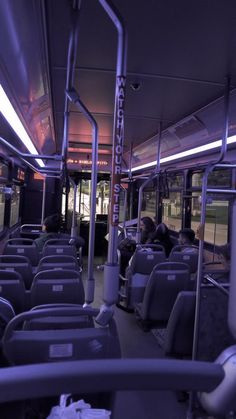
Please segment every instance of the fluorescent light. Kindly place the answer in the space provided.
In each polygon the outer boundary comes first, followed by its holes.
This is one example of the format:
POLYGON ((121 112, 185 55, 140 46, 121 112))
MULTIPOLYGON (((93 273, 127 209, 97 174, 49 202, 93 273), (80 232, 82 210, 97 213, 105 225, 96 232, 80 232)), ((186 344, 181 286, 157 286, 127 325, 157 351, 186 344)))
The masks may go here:
MULTIPOLYGON (((191 155, 192 156, 196 154, 216 148, 221 147, 222 141, 223 140, 218 140, 211 143, 210 143, 191 149, 175 154, 160 159, 160 163, 164 163, 176 160, 181 158, 186 157, 191 155)), ((157 165, 157 160, 150 162, 136 167, 132 169, 131 168, 131 172, 151 167, 157 165)), ((227 144, 231 144, 236 142, 236 135, 233 135, 227 139, 227 144)))
MULTIPOLYGON (((16 134, 24 144, 28 150, 31 154, 38 154, 38 152, 31 140, 24 127, 21 121, 13 107, 6 94, 0 83, 0 111, 3 115, 16 134)), ((40 159, 36 159, 36 160, 40 167, 45 167, 45 166, 44 162, 40 159)))

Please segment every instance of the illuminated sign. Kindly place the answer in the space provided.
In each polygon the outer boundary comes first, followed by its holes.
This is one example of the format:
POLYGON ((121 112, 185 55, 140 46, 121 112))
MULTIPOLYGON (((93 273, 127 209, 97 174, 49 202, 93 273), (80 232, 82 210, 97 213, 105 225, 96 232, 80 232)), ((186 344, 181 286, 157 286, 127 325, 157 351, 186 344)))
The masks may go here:
POLYGON ((44 176, 43 176, 39 173, 36 172, 36 174, 35 172, 33 176, 34 180, 44 180, 44 176))
MULTIPOLYGON (((74 164, 87 165, 91 166, 92 164, 92 160, 83 159, 85 160, 80 159, 76 160, 78 159, 68 159, 67 162, 69 164, 74 164)), ((97 160, 97 165, 100 166, 107 166, 108 164, 108 162, 104 160, 99 160, 98 162, 97 160)))
POLYGON ((124 135, 124 108, 125 90, 126 78, 122 76, 117 77, 116 95, 116 100, 114 128, 113 149, 112 173, 111 186, 111 202, 110 221, 113 226, 117 226, 119 221, 119 201, 120 185, 120 181, 122 170, 123 139, 124 135))
POLYGON ((19 168, 18 167, 17 175, 17 179, 20 180, 24 181, 25 177, 25 172, 19 168))

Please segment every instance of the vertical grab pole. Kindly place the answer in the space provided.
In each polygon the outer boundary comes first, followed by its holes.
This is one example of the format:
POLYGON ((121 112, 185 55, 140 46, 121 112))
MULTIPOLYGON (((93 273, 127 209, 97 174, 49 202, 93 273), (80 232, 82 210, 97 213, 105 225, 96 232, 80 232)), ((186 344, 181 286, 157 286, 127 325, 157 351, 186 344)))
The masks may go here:
POLYGON ((101 325, 106 325, 109 321, 113 314, 112 305, 116 302, 118 297, 119 277, 119 268, 117 256, 117 244, 118 232, 119 210, 120 181, 122 170, 122 161, 124 134, 124 108, 125 96, 126 74, 127 42, 127 36, 124 24, 121 17, 110 0, 98 0, 116 27, 118 34, 117 63, 116 68, 116 85, 115 100, 114 115, 113 138, 112 165, 111 188, 111 198, 109 226, 109 233, 108 256, 107 261, 104 266, 104 292, 103 299, 104 303, 96 320, 101 325))
POLYGON ((90 123, 92 127, 92 159, 91 182, 90 214, 89 242, 88 263, 88 272, 85 303, 88 304, 92 303, 94 299, 94 295, 95 281, 93 277, 94 255, 95 228, 96 204, 97 173, 98 142, 98 127, 96 121, 92 115, 80 99, 76 91, 73 87, 71 90, 67 92, 67 95, 72 102, 78 107, 90 123))
POLYGON ((43 180, 43 193, 42 204, 41 219, 41 223, 43 226, 43 222, 45 217, 45 210, 46 194, 46 175, 43 180))
MULTIPOLYGON (((67 61, 67 66, 66 87, 66 91, 70 90, 73 85, 74 77, 74 71, 76 60, 77 47, 78 33, 78 26, 79 12, 81 5, 81 0, 74 0, 73 4, 72 17, 72 26, 70 34, 67 61)), ((64 115, 63 137, 62 144, 62 156, 61 169, 62 171, 67 164, 68 134, 69 118, 69 100, 66 94, 65 96, 64 115)))
POLYGON ((236 262, 235 254, 234 254, 236 243, 236 200, 234 200, 232 210, 232 216, 231 218, 232 222, 230 242, 231 244, 231 255, 230 278, 230 294, 229 298, 228 315, 228 324, 231 332, 234 337, 236 337, 236 307, 235 303, 236 299, 236 280, 235 276, 236 262))
POLYGON ((124 200, 124 206, 123 221, 123 229, 125 229, 126 219, 127 202, 127 189, 122 186, 121 187, 123 190, 125 195, 124 200))
POLYGON ((71 233, 71 237, 75 237, 77 236, 76 225, 76 206, 77 190, 77 186, 73 179, 71 178, 70 177, 70 181, 73 187, 74 192, 73 209, 72 220, 71 233))
POLYGON ((158 181, 157 190, 156 188, 156 192, 158 190, 158 194, 156 193, 156 207, 155 220, 156 224, 159 223, 159 215, 160 209, 159 211, 160 205, 160 166, 161 148, 162 130, 162 121, 160 121, 159 124, 158 141, 157 152, 157 156, 156 171, 158 174, 158 181))
MULTIPOLYGON (((224 160, 227 149, 228 126, 229 114, 230 86, 230 77, 227 77, 226 79, 224 101, 224 112, 225 116, 222 137, 222 143, 220 155, 216 162, 209 164, 206 169, 203 177, 202 190, 202 198, 201 215, 200 224, 202 227, 202 233, 199 239, 199 246, 198 265, 196 283, 196 305, 195 312, 194 331, 193 338, 192 359, 193 361, 197 359, 197 355, 199 332, 200 308, 201 289, 202 273, 203 260, 204 242, 204 235, 206 216, 207 192, 208 176, 214 169, 218 164, 224 160)), ((190 393, 188 416, 187 414, 188 419, 192 419, 192 412, 194 405, 194 393, 190 393)))

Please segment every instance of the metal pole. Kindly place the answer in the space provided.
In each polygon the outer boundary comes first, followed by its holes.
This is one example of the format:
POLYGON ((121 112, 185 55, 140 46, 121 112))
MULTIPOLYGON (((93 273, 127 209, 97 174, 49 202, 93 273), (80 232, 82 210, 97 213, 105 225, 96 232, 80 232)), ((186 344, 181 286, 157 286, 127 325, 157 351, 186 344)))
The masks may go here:
POLYGON ((127 189, 122 186, 121 187, 123 190, 125 195, 124 200, 124 206, 123 221, 123 229, 125 229, 126 218, 127 202, 127 189))
MULTIPOLYGON (((39 173, 46 174, 48 173, 48 169, 41 169, 36 167, 31 163, 26 160, 24 156, 25 156, 25 154, 20 152, 18 149, 6 141, 4 138, 0 137, 0 142, 9 148, 25 163, 34 171, 39 173)), ((50 171, 54 172, 52 173, 57 173, 58 171, 58 175, 60 173, 59 169, 50 168, 50 171)), ((37 157, 38 158, 39 158, 38 154, 37 157)))
MULTIPOLYGON (((196 282, 196 301, 195 316, 194 329, 193 340, 192 359, 193 361, 197 359, 197 355, 199 332, 200 304, 201 292, 202 269, 203 263, 204 239, 204 235, 206 215, 207 192, 208 176, 214 169, 219 164, 219 167, 223 167, 219 163, 221 163, 225 156, 227 149, 228 122, 229 104, 230 78, 229 80, 229 76, 226 81, 225 92, 225 118, 223 130, 221 151, 218 160, 214 163, 209 164, 206 169, 203 177, 202 190, 202 197, 201 218, 200 222, 203 230, 203 234, 199 239, 199 245, 198 266, 196 282)), ((191 418, 191 416, 194 404, 194 394, 192 393, 189 400, 189 411, 188 413, 191 418)))
POLYGON ((73 187, 74 194, 73 205, 72 221, 71 230, 71 236, 72 238, 77 236, 76 225, 76 216, 75 218, 76 212, 76 204, 77 190, 77 186, 73 179, 71 178, 69 178, 71 183, 73 187))
POLYGON ((42 205, 41 220, 41 225, 43 225, 43 223, 45 216, 45 210, 46 194, 46 176, 43 180, 43 190, 42 205))
POLYGON ((233 204, 232 211, 232 221, 230 242, 231 244, 231 255, 230 278, 230 291, 228 311, 228 322, 229 328, 235 339, 236 337, 236 303, 235 305, 236 297, 236 278, 235 274, 236 270, 236 259, 235 255, 236 237, 236 201, 235 199, 233 204))
MULTIPOLYGON (((76 61, 77 47, 78 35, 78 31, 79 25, 78 27, 79 12, 81 4, 81 1, 75 1, 73 5, 72 16, 72 26, 70 34, 68 51, 67 62, 66 90, 66 92, 70 90, 73 85, 74 77, 74 73, 76 61)), ((66 165, 67 161, 68 137, 69 113, 69 99, 66 93, 65 97, 64 116, 63 142, 62 140, 62 153, 63 160, 61 164, 61 170, 63 170, 63 165, 66 165)))
POLYGON ((222 143, 220 156, 217 162, 218 163, 219 163, 224 160, 227 149, 228 128, 229 116, 229 111, 230 91, 230 79, 229 75, 226 79, 225 87, 224 102, 224 122, 222 139, 222 143))
POLYGON ((162 130, 162 123, 160 120, 159 125, 158 142, 157 155, 157 159, 156 170, 157 172, 160 171, 160 163, 161 147, 162 130))
POLYGON ((86 304, 92 303, 94 299, 94 292, 95 282, 93 276, 94 254, 95 228, 96 206, 96 199, 97 177, 97 167, 98 145, 98 127, 96 122, 92 115, 88 110, 80 99, 75 89, 74 88, 67 92, 68 98, 80 109, 90 123, 92 127, 92 135, 93 139, 92 144, 92 159, 91 182, 90 218, 89 239, 88 267, 88 273, 86 295, 86 304))
POLYGON ((125 96, 126 74, 127 40, 127 36, 124 24, 121 17, 110 0, 98 0, 116 27, 118 34, 117 63, 116 68, 116 84, 115 101, 114 114, 113 137, 112 167, 111 182, 111 199, 109 223, 109 232, 108 255, 107 261, 104 266, 104 293, 103 297, 104 303, 96 320, 100 325, 107 325, 113 314, 112 305, 116 302, 118 297, 119 277, 119 268, 117 254, 117 242, 118 234, 119 212, 120 181, 122 170, 122 161, 124 134, 124 108, 125 96))

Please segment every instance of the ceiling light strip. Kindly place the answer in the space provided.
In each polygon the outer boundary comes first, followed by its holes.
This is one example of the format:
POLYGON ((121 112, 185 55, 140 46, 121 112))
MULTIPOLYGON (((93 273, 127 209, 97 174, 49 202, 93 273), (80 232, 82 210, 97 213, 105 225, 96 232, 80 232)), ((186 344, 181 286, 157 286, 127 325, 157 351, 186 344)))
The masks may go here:
MULTIPOLYGON (((11 127, 26 147, 31 154, 39 154, 32 141, 26 131, 21 121, 13 107, 5 92, 3 88, 0 83, 0 111, 11 127)), ((40 159, 36 159, 36 160, 40 167, 45 167, 45 166, 44 162, 40 159)))
MULTIPOLYGON (((169 162, 186 157, 195 155, 205 151, 211 150, 216 148, 221 147, 222 141, 223 140, 218 140, 211 143, 210 143, 191 149, 175 154, 160 159, 161 164, 169 162)), ((156 165, 157 161, 156 160, 133 168, 130 170, 133 172, 137 171, 142 169, 149 168, 156 165)), ((236 135, 227 138, 227 144, 231 144, 236 142, 236 135)))

